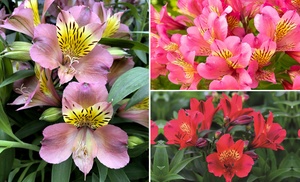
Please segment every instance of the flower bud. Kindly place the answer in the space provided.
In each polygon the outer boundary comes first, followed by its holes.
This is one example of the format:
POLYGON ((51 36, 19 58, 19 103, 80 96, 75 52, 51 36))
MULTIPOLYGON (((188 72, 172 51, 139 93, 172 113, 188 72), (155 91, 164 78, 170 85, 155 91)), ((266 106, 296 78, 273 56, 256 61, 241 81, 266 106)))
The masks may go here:
POLYGON ((22 61, 26 61, 31 59, 29 52, 32 45, 32 44, 27 42, 15 41, 7 48, 3 51, 1 53, 1 57, 5 57, 10 59, 22 61))
POLYGON ((215 139, 219 139, 222 134, 222 132, 220 131, 216 131, 214 135, 215 139))
POLYGON ((240 116, 235 120, 230 123, 232 125, 246 125, 252 122, 253 122, 253 116, 243 115, 241 116, 240 116))
POLYGON ((44 111, 39 119, 40 120, 49 121, 47 122, 52 122, 57 121, 61 116, 62 118, 62 113, 61 108, 59 108, 51 107, 44 111))
POLYGON ((244 154, 248 155, 249 156, 254 160, 256 160, 260 157, 252 150, 244 152, 244 154))
POLYGON ((111 48, 107 48, 107 49, 112 56, 121 57, 121 58, 127 55, 128 55, 128 53, 122 49, 117 47, 109 47, 111 48))
POLYGON ((134 147, 140 144, 144 143, 144 140, 136 136, 129 136, 128 139, 128 148, 131 149, 136 148, 134 147))
POLYGON ((198 138, 197 142, 196 143, 196 147, 201 148, 206 147, 208 144, 207 140, 203 138, 198 138))

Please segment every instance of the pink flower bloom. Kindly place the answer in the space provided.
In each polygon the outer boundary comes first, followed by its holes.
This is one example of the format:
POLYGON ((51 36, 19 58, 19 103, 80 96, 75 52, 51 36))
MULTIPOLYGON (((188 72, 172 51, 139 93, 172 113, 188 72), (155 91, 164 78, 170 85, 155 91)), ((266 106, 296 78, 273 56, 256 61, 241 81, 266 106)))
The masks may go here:
POLYGON ((10 17, 5 20, 3 25, 0 26, 6 29, 12 30, 23 33, 31 37, 33 37, 34 33, 34 27, 38 25, 41 22, 45 22, 44 17, 45 14, 47 10, 50 6, 52 4, 53 0, 46 0, 44 4, 41 20, 40 18, 38 10, 38 4, 37 0, 25 0, 20 6, 14 9, 14 11, 10 17))
POLYGON ((291 10, 287 11, 280 17, 278 13, 274 8, 269 6, 266 6, 261 9, 260 14, 257 14, 254 19, 255 26, 260 33, 269 37, 277 43, 276 51, 294 51, 300 49, 300 38, 298 35, 300 31, 300 18, 297 12, 291 10))
POLYGON ((151 135, 150 140, 151 138, 151 144, 153 145, 157 143, 154 141, 158 135, 158 131, 159 129, 156 123, 151 120, 151 135))
POLYGON ((252 51, 250 46, 246 43, 241 43, 239 37, 233 36, 228 36, 224 41, 216 40, 211 44, 212 54, 206 59, 206 63, 201 63, 198 65, 197 70, 200 76, 207 79, 221 79, 223 82, 213 82, 213 87, 225 86, 230 84, 223 84, 227 82, 231 83, 236 82, 232 79, 235 78, 238 84, 236 87, 242 89, 249 89, 249 85, 253 82, 252 81, 249 75, 245 70, 249 63, 251 57, 252 51), (226 78, 222 79, 222 77, 226 75, 228 76, 226 78))
POLYGON ((9 104, 14 105, 18 105, 23 104, 25 105, 17 109, 18 110, 26 109, 29 108, 37 106, 60 106, 61 104, 61 99, 56 90, 55 89, 53 81, 51 75, 51 71, 47 69, 42 69, 40 66, 36 65, 35 70, 35 75, 31 77, 20 80, 14 83, 15 91, 21 95, 15 99, 12 103, 9 104))
POLYGON ((96 83, 92 84, 72 82, 65 88, 63 95, 62 111, 64 119, 66 123, 61 123, 52 125, 45 128, 43 132, 44 138, 42 142, 42 146, 40 152, 40 157, 49 163, 58 164, 68 159, 71 154, 76 166, 84 173, 85 177, 92 168, 95 156, 101 163, 110 168, 116 169, 124 167, 129 162, 129 158, 126 147, 128 138, 127 133, 115 126, 107 124, 113 115, 113 109, 111 103, 106 102, 108 94, 103 80, 102 83, 96 83))
POLYGON ((6 38, 5 31, 5 30, 1 28, 1 25, 4 23, 2 21, 9 15, 6 14, 5 7, 3 7, 0 11, 0 35, 4 40, 6 38))
POLYGON ((148 128, 149 126, 149 98, 145 98, 139 103, 127 109, 125 109, 127 105, 128 101, 129 100, 125 100, 125 103, 121 105, 117 112, 117 114, 119 117, 128 119, 140 124, 148 128))
POLYGON ((63 11, 58 15, 56 27, 54 25, 46 24, 41 24, 36 27, 34 34, 34 43, 30 51, 30 54, 33 60, 38 63, 43 67, 48 68, 52 70, 58 67, 58 75, 60 79, 60 84, 63 84, 69 81, 75 76, 79 82, 90 82, 96 79, 105 79, 109 68, 111 67, 113 60, 112 56, 103 48, 97 45, 102 35, 103 29, 103 24, 100 24, 99 18, 92 12, 90 12, 90 16, 85 19, 78 16, 90 10, 85 7, 76 7, 76 6, 67 11, 63 11))
POLYGON ((195 18, 202 13, 203 7, 202 3, 204 2, 201 0, 178 0, 177 5, 179 9, 179 10, 183 15, 195 18))

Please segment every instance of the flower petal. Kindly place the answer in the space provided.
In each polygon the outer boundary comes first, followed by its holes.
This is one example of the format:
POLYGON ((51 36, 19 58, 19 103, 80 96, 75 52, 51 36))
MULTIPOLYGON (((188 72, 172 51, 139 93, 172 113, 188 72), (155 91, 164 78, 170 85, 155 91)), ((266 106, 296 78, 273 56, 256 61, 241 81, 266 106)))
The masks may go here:
POLYGON ((51 69, 52 70, 58 67, 60 64, 62 58, 62 54, 60 49, 59 48, 56 35, 56 30, 54 25, 46 24, 40 24, 35 28, 34 35, 34 40, 33 38, 34 43, 30 50, 30 55, 33 61, 39 63, 42 67, 51 69))
POLYGON ((97 143, 98 149, 97 157, 101 163, 110 168, 117 169, 124 167, 129 161, 129 157, 127 151, 127 143, 128 137, 126 133, 126 132, 115 126, 111 125, 108 125, 101 127, 94 131, 94 136, 97 143))
POLYGON ((42 142, 42 146, 39 153, 42 159, 49 163, 56 164, 60 163, 68 159, 72 152, 72 148, 75 140, 75 138, 78 132, 76 127, 65 123, 61 123, 57 124, 51 125, 45 128, 43 132, 44 138, 42 142))

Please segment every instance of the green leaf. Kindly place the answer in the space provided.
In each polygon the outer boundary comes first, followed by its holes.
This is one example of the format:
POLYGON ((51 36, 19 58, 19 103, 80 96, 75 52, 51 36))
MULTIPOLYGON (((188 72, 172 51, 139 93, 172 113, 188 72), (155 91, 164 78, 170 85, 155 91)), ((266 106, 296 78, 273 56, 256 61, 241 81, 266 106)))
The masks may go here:
POLYGON ((147 178, 149 173, 141 163, 133 162, 134 163, 129 163, 124 169, 124 171, 128 177, 131 181, 134 180, 138 180, 143 178, 147 178))
POLYGON ((35 133, 36 133, 36 132, 41 130, 47 126, 47 123, 41 121, 35 120, 34 120, 30 122, 21 127, 15 134, 19 139, 22 139, 35 133))
POLYGON ((32 182, 37 180, 35 180, 36 176, 36 172, 34 172, 25 177, 23 181, 21 182, 32 182))
POLYGON ((155 150, 153 164, 152 166, 153 170, 152 170, 154 174, 161 178, 163 180, 166 175, 168 174, 169 170, 169 161, 166 147, 168 146, 162 144, 158 144, 154 147, 156 148, 155 150))
POLYGON ((15 176, 18 172, 19 172, 20 168, 15 168, 14 170, 10 172, 8 179, 8 182, 11 182, 15 180, 13 180, 15 176))
POLYGON ((0 88, 7 85, 12 83, 20 79, 21 79, 34 75, 34 70, 21 70, 13 74, 7 78, 0 84, 0 88))
POLYGON ((17 138, 13 133, 8 119, 6 114, 5 113, 3 109, 2 103, 0 102, 0 128, 1 129, 8 135, 14 139, 21 142, 20 139, 17 138))
POLYGON ((70 156, 67 160, 59 164, 53 164, 52 168, 51 179, 52 182, 63 182, 70 181, 71 170, 72 166, 72 159, 70 156))
POLYGON ((4 140, 0 140, 0 147, 15 148, 22 148, 31 150, 39 152, 37 151, 39 151, 39 147, 35 145, 25 143, 21 142, 9 141, 4 140))
POLYGON ((284 174, 290 171, 292 169, 290 168, 282 168, 271 172, 268 176, 268 178, 267 176, 268 181, 274 181, 275 179, 276 178, 283 175, 284 174))
POLYGON ((145 64, 147 64, 147 62, 148 62, 146 53, 140 50, 134 50, 135 53, 140 60, 145 64))
POLYGON ((165 182, 175 180, 186 179, 180 175, 176 174, 168 173, 170 174, 167 174, 164 178, 163 182, 165 182))
POLYGON ((147 142, 140 144, 136 146, 134 147, 136 148, 130 149, 129 148, 128 153, 131 158, 133 158, 139 156, 143 153, 148 150, 149 146, 149 143, 147 142))
POLYGON ((113 100, 112 103, 114 105, 133 92, 147 84, 149 79, 149 75, 148 74, 149 70, 145 68, 140 67, 136 67, 121 75, 115 82, 112 87, 109 93, 108 100, 109 101, 113 100))
POLYGON ((100 42, 98 43, 108 45, 114 47, 129 48, 135 50, 140 50, 148 53, 149 51, 149 47, 139 42, 129 40, 114 38, 101 38, 100 42))
POLYGON ((192 161, 200 157, 201 156, 197 156, 189 158, 188 158, 182 161, 176 165, 172 168, 170 169, 170 173, 174 173, 176 174, 180 172, 184 167, 192 161))
POLYGON ((125 108, 125 110, 131 107, 132 106, 137 104, 147 97, 149 97, 149 85, 148 83, 142 87, 136 92, 133 95, 127 104, 125 108))
POLYGON ((109 169, 108 172, 108 176, 111 181, 114 182, 120 181, 125 182, 130 182, 130 181, 125 173, 123 169, 117 169, 119 170, 113 169, 109 169))
POLYGON ((170 166, 171 169, 177 165, 182 161, 185 151, 185 147, 184 149, 180 150, 177 151, 175 155, 171 161, 170 166))
POLYGON ((105 182, 107 176, 108 170, 108 168, 101 163, 100 163, 98 159, 96 159, 96 162, 98 170, 99 178, 99 182, 105 182))

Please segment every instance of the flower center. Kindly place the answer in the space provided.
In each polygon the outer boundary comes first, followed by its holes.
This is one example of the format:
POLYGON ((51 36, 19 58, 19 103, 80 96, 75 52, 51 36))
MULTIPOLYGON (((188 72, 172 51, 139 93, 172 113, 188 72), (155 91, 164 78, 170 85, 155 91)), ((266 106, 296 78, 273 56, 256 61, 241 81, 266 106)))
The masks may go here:
POLYGON ((223 163, 224 163, 224 165, 225 167, 229 165, 229 166, 233 166, 234 162, 240 159, 241 157, 241 156, 238 151, 237 151, 233 149, 228 149, 230 150, 226 150, 222 152, 219 156, 219 160, 223 163))
POLYGON ((111 106, 110 104, 106 107, 103 107, 105 106, 98 104, 94 104, 96 105, 83 109, 85 108, 80 109, 76 108, 72 110, 72 111, 68 113, 63 115, 64 117, 65 122, 68 123, 72 124, 77 127, 82 127, 86 126, 90 128, 95 129, 108 124, 113 114, 108 111, 107 112, 107 107, 112 107, 111 106))
POLYGON ((260 68, 261 67, 262 67, 266 65, 269 61, 273 55, 275 51, 273 51, 262 49, 264 50, 260 49, 255 49, 255 50, 252 55, 251 58, 251 60, 256 60, 258 63, 260 68))
POLYGON ((291 31, 295 29, 298 26, 293 22, 290 21, 292 20, 282 20, 277 24, 276 29, 276 40, 279 41, 291 31))
POLYGON ((186 133, 190 134, 191 133, 191 129, 190 126, 186 123, 182 123, 180 127, 181 130, 186 133))

